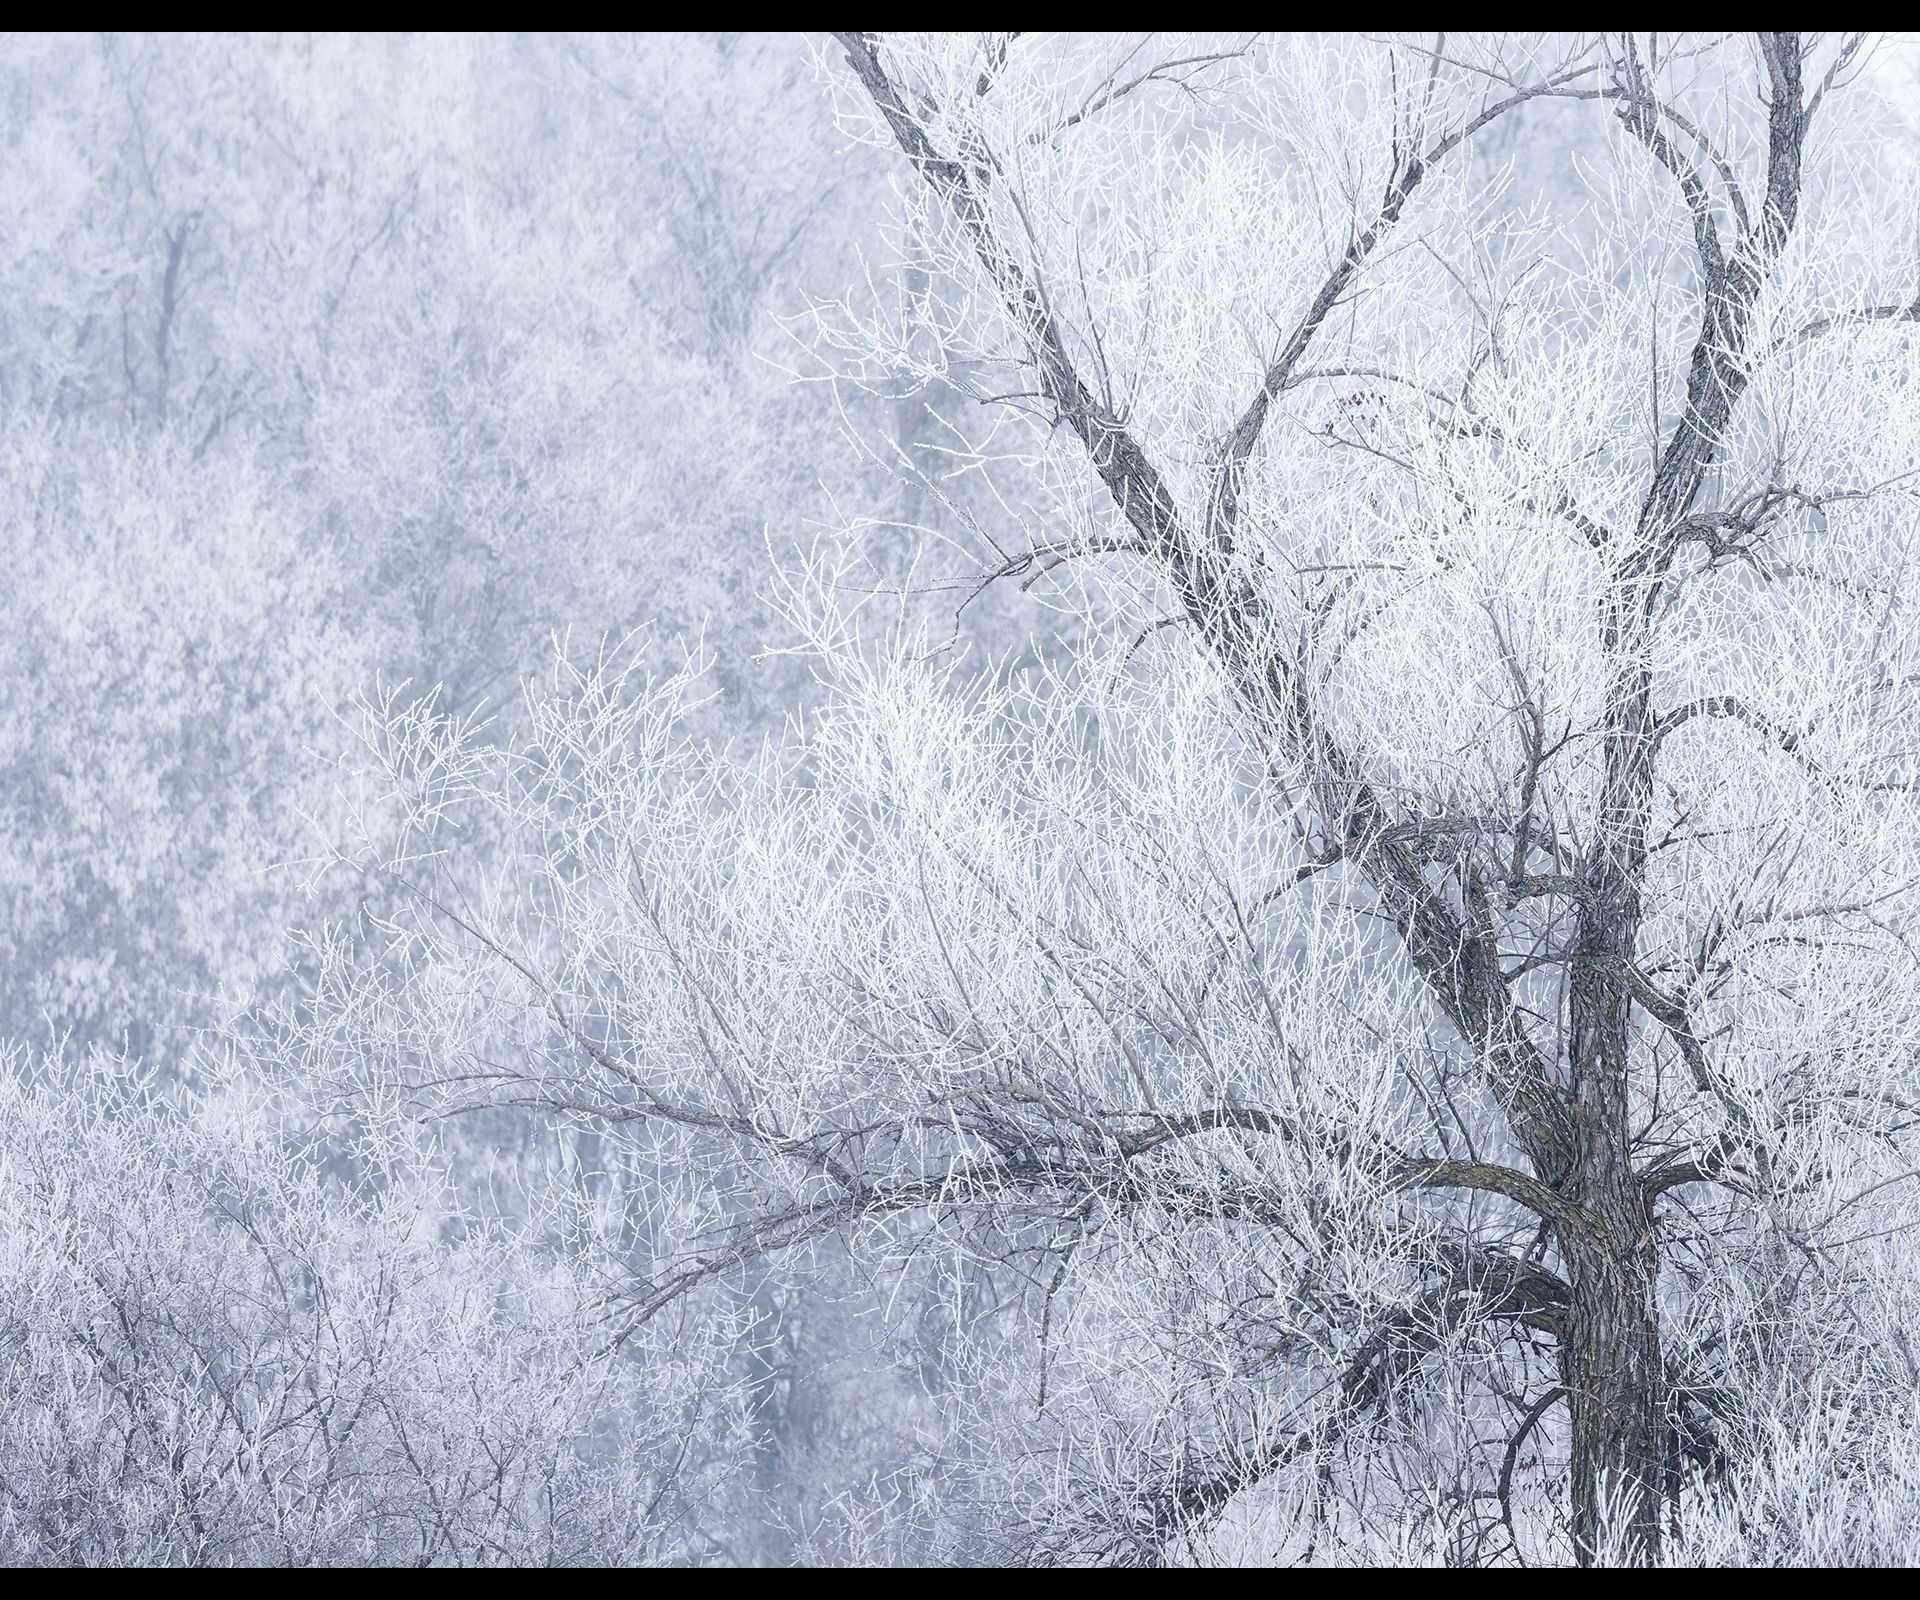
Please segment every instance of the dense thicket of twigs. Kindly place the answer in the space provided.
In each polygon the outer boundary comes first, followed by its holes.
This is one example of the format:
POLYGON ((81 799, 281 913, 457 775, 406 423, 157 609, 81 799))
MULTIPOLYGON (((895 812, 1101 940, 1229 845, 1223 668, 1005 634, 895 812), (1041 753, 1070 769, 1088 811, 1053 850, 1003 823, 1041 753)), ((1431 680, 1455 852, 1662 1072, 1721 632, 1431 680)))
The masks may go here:
POLYGON ((4 67, 14 240, 0 256, 8 697, 0 706, 0 1105, 0 1555, 16 1561, 499 1563, 838 1560, 1550 1564, 1910 1562, 1920 1491, 1916 1214, 1920 441, 1920 207, 1900 45, 1856 35, 1258 37, 843 34, 827 40, 13 41, 4 67))

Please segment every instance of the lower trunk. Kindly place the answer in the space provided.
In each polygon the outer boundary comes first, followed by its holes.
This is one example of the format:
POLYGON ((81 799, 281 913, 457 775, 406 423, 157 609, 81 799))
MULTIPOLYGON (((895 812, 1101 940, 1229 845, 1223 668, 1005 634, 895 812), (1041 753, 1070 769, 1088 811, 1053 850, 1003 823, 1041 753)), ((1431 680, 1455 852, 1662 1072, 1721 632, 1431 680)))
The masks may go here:
POLYGON ((1650 1566, 1658 1561, 1666 1458, 1665 1397, 1657 1296, 1659 1255, 1650 1209, 1632 1160, 1629 1001, 1619 975, 1632 962, 1638 898, 1618 885, 1612 898, 1588 908, 1570 995, 1574 1152, 1568 1187, 1578 1218, 1558 1229, 1571 1302, 1559 1361, 1570 1412, 1572 1536, 1582 1565, 1607 1557, 1650 1566))
POLYGON ((1655 1292, 1657 1258, 1642 1225, 1641 1236, 1571 1245, 1563 1253, 1573 1299, 1560 1360, 1571 1416, 1572 1532, 1578 1560, 1587 1565, 1608 1550, 1637 1565, 1658 1561, 1665 1461, 1664 1380, 1655 1292))

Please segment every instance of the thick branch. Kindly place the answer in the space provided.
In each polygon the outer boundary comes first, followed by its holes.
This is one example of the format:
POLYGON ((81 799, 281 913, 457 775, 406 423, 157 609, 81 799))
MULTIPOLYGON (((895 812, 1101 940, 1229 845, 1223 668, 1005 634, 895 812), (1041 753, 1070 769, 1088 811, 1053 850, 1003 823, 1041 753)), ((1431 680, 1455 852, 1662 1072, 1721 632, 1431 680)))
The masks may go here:
POLYGON ((1406 1187, 1431 1189, 1456 1188, 1495 1194, 1514 1201, 1545 1220, 1564 1221, 1573 1218, 1573 1208, 1563 1198, 1527 1174, 1499 1164, 1479 1161, 1411 1158, 1399 1164, 1406 1187))

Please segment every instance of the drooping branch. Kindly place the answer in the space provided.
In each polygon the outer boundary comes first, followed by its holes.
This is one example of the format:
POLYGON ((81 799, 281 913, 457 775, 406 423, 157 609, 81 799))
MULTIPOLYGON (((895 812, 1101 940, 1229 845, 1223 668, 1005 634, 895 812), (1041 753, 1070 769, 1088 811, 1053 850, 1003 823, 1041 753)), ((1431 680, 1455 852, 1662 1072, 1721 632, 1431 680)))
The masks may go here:
POLYGON ((1567 1389, 1557 1384, 1548 1389, 1528 1408, 1510 1439, 1504 1453, 1496 1490, 1503 1520, 1511 1539, 1514 1533, 1511 1495, 1513 1474, 1526 1439, 1554 1404, 1567 1398, 1567 1389))
MULTIPOLYGON (((789 1138, 771 1139, 734 1128, 750 1145, 818 1169, 828 1183, 827 1193, 749 1218, 697 1254, 629 1287, 621 1298, 623 1320, 634 1329, 706 1283, 868 1220, 925 1211, 994 1210, 1010 1196, 1057 1195, 1076 1213, 1095 1203, 1119 1211, 1162 1205, 1189 1218, 1288 1229, 1293 1219, 1261 1183, 1192 1180, 1150 1168, 1140 1159, 1173 1136, 1144 1135, 1097 1158, 1092 1153, 1010 1137, 1000 1152, 953 1162, 935 1176, 873 1183, 824 1158, 821 1143, 789 1138)), ((1571 1215, 1564 1202, 1535 1180, 1496 1163, 1404 1157, 1375 1164, 1375 1177, 1388 1189, 1463 1189, 1493 1194, 1515 1201, 1545 1219, 1571 1215)), ((1275 1127, 1267 1116, 1223 1111, 1182 1119, 1181 1133, 1219 1127, 1275 1127)), ((928 1118, 927 1127, 944 1130, 949 1123, 928 1118)), ((551 1110, 557 1103, 548 1096, 538 1102, 551 1110)))

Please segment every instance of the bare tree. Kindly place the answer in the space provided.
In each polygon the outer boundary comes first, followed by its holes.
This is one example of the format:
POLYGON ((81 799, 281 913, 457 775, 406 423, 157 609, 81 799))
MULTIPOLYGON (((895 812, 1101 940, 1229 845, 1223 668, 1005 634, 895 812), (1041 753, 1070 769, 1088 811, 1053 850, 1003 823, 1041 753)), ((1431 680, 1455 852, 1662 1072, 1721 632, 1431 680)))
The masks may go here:
POLYGON ((600 1120, 715 1176, 700 1216, 637 1244, 624 1313, 635 1324, 838 1238, 924 1296, 988 1272, 1001 1313, 970 1312, 949 1412, 983 1482, 1032 1511, 1039 1553, 1171 1560, 1255 1537, 1296 1556, 1427 1537, 1447 1557, 1649 1561, 1714 1548, 1709 1517, 1765 1523, 1765 1481, 1858 1483, 1910 1450, 1915 1367, 1899 1327, 1912 1208, 1915 842, 1913 216, 1887 214, 1842 107, 1865 52, 1860 38, 1073 42, 846 35, 848 115, 905 156, 897 246, 917 290, 897 305, 822 312, 820 349, 861 381, 937 358, 989 406, 924 487, 988 561, 950 586, 1013 578, 1066 615, 1069 646, 1015 671, 967 668, 917 587, 896 625, 872 625, 852 568, 825 554, 784 590, 833 695, 821 718, 758 756, 714 755, 684 736, 691 685, 564 668, 512 759, 391 705, 369 727, 393 804, 342 858, 403 886, 402 965, 333 967, 305 1022, 333 1069, 447 1112, 505 1101, 600 1120), (1584 192, 1559 208, 1473 158, 1477 135, 1509 120, 1572 167, 1584 192), (496 861, 448 858, 449 828, 483 815, 510 845, 496 861))

